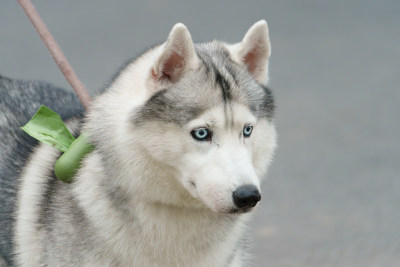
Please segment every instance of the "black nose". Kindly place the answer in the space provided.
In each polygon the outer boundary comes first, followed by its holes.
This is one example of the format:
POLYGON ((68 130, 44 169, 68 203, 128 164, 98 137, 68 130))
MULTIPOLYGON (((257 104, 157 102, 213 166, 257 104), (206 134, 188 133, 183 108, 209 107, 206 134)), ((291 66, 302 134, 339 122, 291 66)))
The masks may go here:
POLYGON ((237 207, 242 209, 254 207, 261 198, 260 192, 258 190, 254 185, 243 185, 245 186, 241 186, 233 192, 233 200, 235 204, 237 207))

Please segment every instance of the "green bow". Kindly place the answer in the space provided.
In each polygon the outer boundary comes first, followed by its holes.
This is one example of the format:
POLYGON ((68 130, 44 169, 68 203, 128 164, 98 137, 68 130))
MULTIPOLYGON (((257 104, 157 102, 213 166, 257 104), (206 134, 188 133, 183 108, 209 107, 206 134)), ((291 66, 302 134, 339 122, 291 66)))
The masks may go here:
POLYGON ((88 135, 84 133, 75 139, 73 135, 69 131, 58 114, 45 106, 42 105, 28 123, 24 126, 20 128, 36 139, 65 153, 56 162, 54 170, 56 175, 60 180, 68 183, 72 182, 72 179, 77 170, 80 168, 83 157, 92 151, 94 147, 89 141, 88 135))

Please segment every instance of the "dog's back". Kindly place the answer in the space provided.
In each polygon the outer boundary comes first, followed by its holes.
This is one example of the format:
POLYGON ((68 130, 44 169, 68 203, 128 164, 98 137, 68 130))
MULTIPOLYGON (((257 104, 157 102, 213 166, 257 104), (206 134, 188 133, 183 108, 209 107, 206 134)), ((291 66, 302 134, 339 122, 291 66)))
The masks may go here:
MULTIPOLYGON (((82 107, 74 94, 63 90, 47 83, 22 81, 14 80, 0 76, 0 183, 0 254, 4 262, 3 264, 12 265, 12 238, 14 218, 13 216, 16 205, 16 197, 20 174, 31 152, 37 144, 37 141, 26 134, 19 127, 23 126, 34 114, 40 105, 45 105, 59 113, 61 117, 65 120, 77 115, 82 111, 82 107)), ((2 263, 0 258, 0 267, 2 263)))

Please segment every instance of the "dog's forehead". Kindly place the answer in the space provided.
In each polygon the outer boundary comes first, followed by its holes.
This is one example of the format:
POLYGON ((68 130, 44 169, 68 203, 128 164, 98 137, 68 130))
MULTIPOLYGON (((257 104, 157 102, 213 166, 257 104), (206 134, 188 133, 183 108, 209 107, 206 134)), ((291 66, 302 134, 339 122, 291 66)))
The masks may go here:
POLYGON ((202 73, 207 76, 203 79, 210 82, 212 86, 208 87, 210 94, 214 94, 221 101, 226 103, 233 102, 239 103, 248 106, 257 117, 261 117, 272 118, 274 109, 273 97, 270 89, 257 83, 249 72, 244 64, 239 64, 233 60, 230 53, 224 44, 217 41, 196 45, 196 51, 204 69, 202 73))
POLYGON ((235 103, 230 103, 226 105, 222 104, 205 111, 197 117, 192 120, 187 124, 187 128, 194 128, 208 126, 206 127, 231 129, 234 128, 242 128, 246 124, 257 124, 257 119, 248 107, 241 104, 235 103))
POLYGON ((167 88, 153 95, 138 111, 132 120, 136 123, 142 123, 148 121, 161 121, 180 125, 184 125, 198 117, 206 111, 218 106, 223 105, 228 106, 234 103, 240 104, 248 107, 255 117, 260 118, 272 118, 274 108, 272 95, 269 89, 258 84, 251 76, 245 67, 237 63, 232 60, 229 52, 223 44, 218 42, 203 44, 196 44, 195 49, 200 62, 198 68, 185 74, 178 82, 167 88))

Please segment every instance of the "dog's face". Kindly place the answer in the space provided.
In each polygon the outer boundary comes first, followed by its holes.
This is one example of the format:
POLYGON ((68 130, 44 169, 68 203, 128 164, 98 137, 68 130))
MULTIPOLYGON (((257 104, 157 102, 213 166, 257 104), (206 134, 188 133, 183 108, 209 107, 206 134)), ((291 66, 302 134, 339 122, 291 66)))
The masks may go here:
POLYGON ((90 133, 92 140, 100 154, 114 185, 124 191, 125 199, 131 198, 132 202, 147 201, 169 205, 207 207, 220 213, 237 213, 249 211, 260 199, 260 179, 264 177, 276 144, 276 136, 273 120, 274 104, 270 90, 266 87, 268 74, 268 61, 270 54, 270 45, 266 21, 259 21, 251 27, 241 42, 233 45, 217 42, 202 44, 193 44, 191 37, 185 26, 181 24, 175 25, 165 43, 149 51, 123 69, 107 92, 97 98, 93 104, 85 130, 90 133))
POLYGON ((265 21, 260 21, 250 28, 242 42, 232 45, 216 42, 194 45, 189 33, 184 25, 178 24, 173 28, 167 41, 153 53, 154 62, 149 72, 146 86, 149 91, 149 96, 145 103, 135 110, 132 120, 137 129, 146 129, 147 134, 144 145, 150 156, 155 160, 171 167, 177 180, 193 198, 197 199, 216 212, 229 213, 239 213, 251 210, 261 198, 260 189, 260 179, 265 175, 276 144, 276 135, 273 120, 274 105, 270 90, 266 87, 268 62, 270 54, 270 46, 267 26, 265 21))

